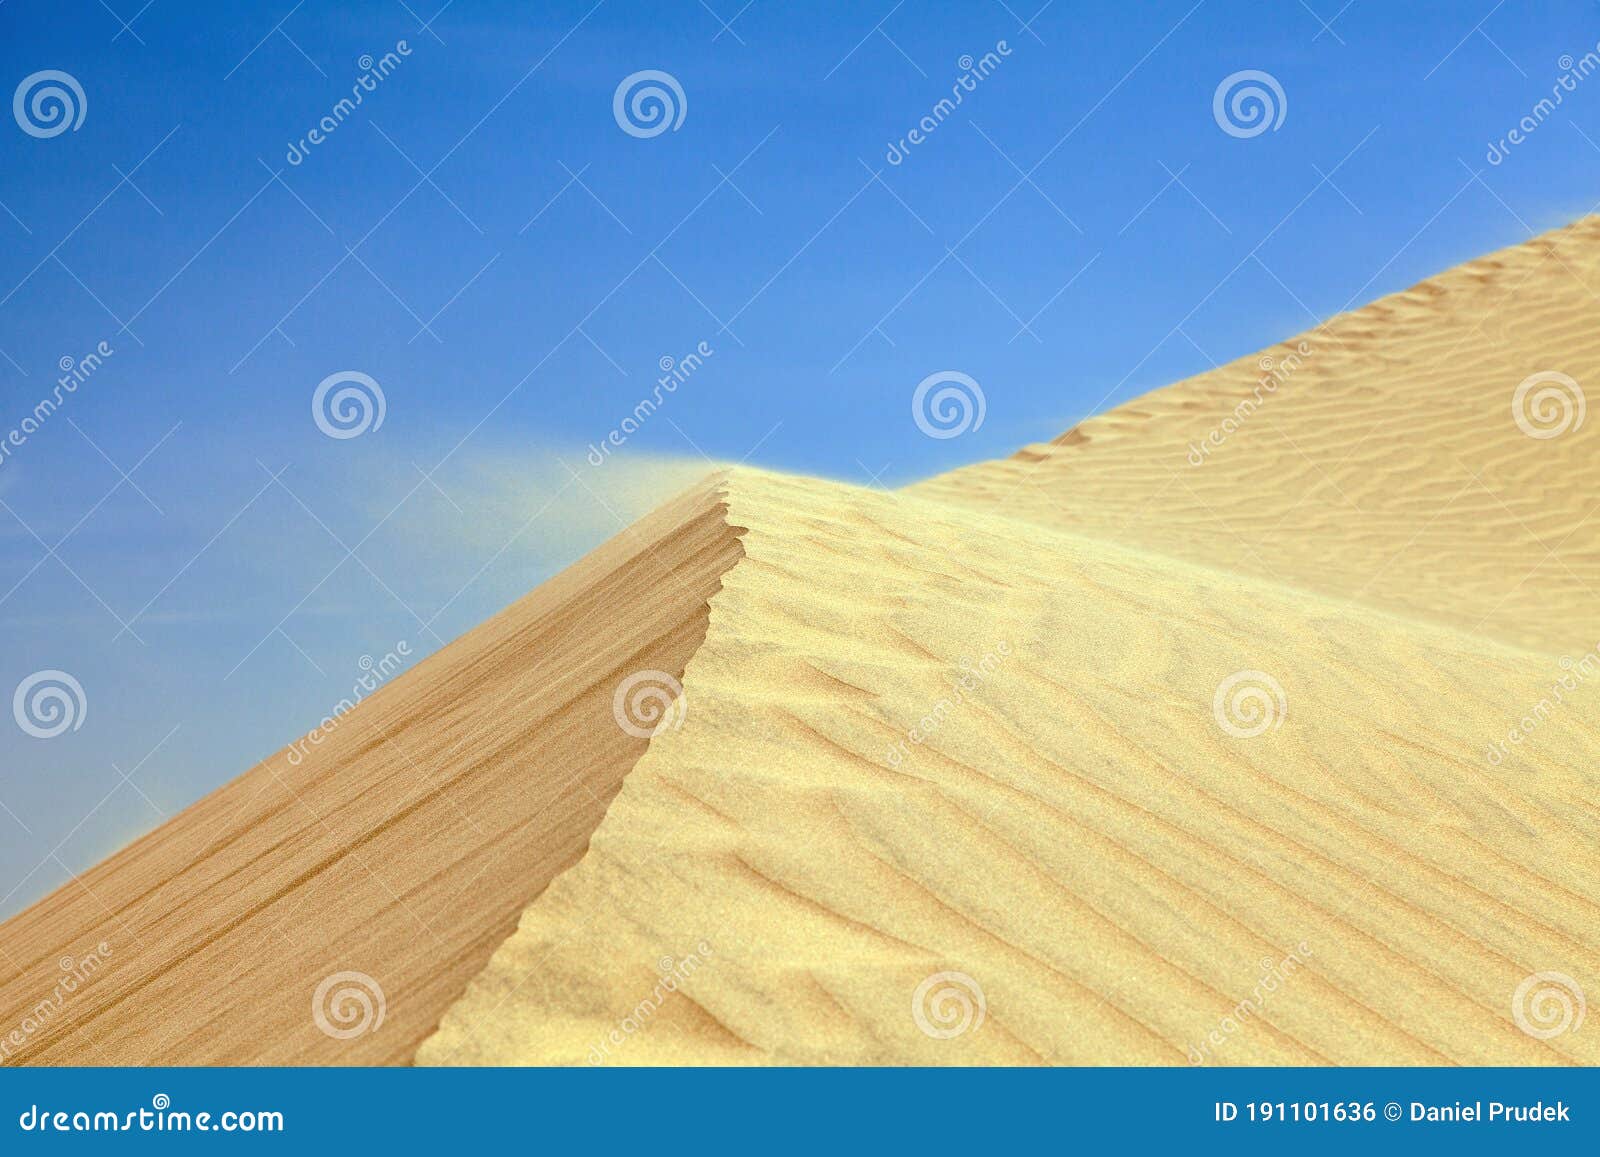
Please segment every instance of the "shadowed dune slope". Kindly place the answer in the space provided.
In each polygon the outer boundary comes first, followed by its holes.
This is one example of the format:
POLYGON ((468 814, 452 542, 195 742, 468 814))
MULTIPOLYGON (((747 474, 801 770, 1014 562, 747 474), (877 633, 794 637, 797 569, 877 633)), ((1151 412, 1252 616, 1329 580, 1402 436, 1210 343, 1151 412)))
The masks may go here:
POLYGON ((740 470, 729 475, 725 502, 746 551, 712 600, 710 628, 685 672, 682 727, 656 734, 576 866, 553 881, 417 1055, 419 1063, 1187 1063, 1567 1063, 1600 1061, 1592 1032, 1536 1040, 1513 1023, 1513 992, 1536 969, 1600 977, 1593 707, 1572 710, 1496 766, 1484 751, 1561 673, 1550 657, 1273 583, 1182 563, 953 504, 740 470), (1238 671, 1267 672, 1263 701, 1215 704, 1217 687, 1238 671), (981 988, 984 1020, 953 1038, 923 1031, 954 1027, 981 988))
POLYGON ((577 861, 624 776, 647 746, 613 721, 611 695, 620 677, 645 667, 678 675, 705 635, 708 599, 741 551, 713 486, 702 486, 659 510, 505 611, 418 665, 346 714, 297 767, 279 753, 0 927, 6 978, 0 985, 0 1026, 39 1025, 9 1064, 403 1064, 515 924, 518 913, 561 871, 577 861), (343 970, 366 973, 383 989, 384 1018, 376 1030, 345 1040, 324 1034, 312 1019, 313 992, 323 978, 343 970), (59 977, 58 957, 89 954, 102 941, 112 949, 101 968, 58 1015, 37 1012, 59 977))
POLYGON ((1512 643, 1553 650, 1592 647, 1600 637, 1600 426, 1600 413, 1580 416, 1572 389, 1555 382, 1532 387, 1519 408, 1530 436, 1513 416, 1513 396, 1524 379, 1551 371, 1567 375, 1600 403, 1600 218, 1592 218, 1475 260, 1271 347, 1088 419, 1053 442, 1028 447, 1009 459, 967 467, 911 487, 911 493, 1025 519, 1441 622, 1512 643))

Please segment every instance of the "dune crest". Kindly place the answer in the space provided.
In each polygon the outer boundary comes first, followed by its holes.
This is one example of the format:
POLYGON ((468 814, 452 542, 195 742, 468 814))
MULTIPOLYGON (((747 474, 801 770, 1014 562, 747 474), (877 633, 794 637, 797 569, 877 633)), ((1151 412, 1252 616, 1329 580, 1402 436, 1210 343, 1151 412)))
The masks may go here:
POLYGON ((705 635, 707 600, 741 551, 711 482, 666 505, 526 597, 396 678, 318 734, 285 749, 0 926, 6 973, 0 985, 0 1033, 18 1031, 0 1064, 404 1064, 550 878, 577 861, 622 779, 647 744, 613 722, 613 692, 618 680, 642 668, 677 676, 705 635), (91 952, 104 943, 108 959, 56 1009, 41 1009, 61 974, 59 958, 91 952))
POLYGON ((1271 348, 1094 417, 1051 441, 893 493, 739 468, 714 475, 362 703, 296 766, 277 755, 2 926, 1 1026, 27 1022, 63 957, 107 941, 116 958, 7 1063, 844 1064, 1600 1064, 1600 1033, 1580 1031, 1585 989, 1600 993, 1600 835, 1592 759, 1600 733, 1600 456, 1582 387, 1600 380, 1600 337, 1589 324, 1600 274, 1600 220, 1591 219, 1450 271, 1271 348), (352 973, 382 986, 384 1022, 367 1033, 328 1032, 311 1010, 315 993, 352 973), (666 727, 620 716, 615 700, 642 673, 664 674, 666 727))
POLYGON ((1589 324, 1600 271, 1600 219, 1588 218, 1335 318, 1298 337, 1089 419, 1056 439, 889 494, 739 472, 729 480, 729 516, 750 529, 686 676, 687 726, 652 740, 578 866, 555 881, 418 1054, 427 1063, 1439 1063, 1596 1063, 1600 1043, 1534 1019, 1600 983, 1600 867, 1589 761, 1597 736, 1600 460, 1580 383, 1600 380, 1600 338, 1589 324))
POLYGON ((726 480, 728 519, 744 529, 744 554, 713 597, 706 640, 685 668, 685 725, 654 737, 577 865, 552 883, 418 1053, 419 1064, 476 1063, 1143 1063, 1294 1063, 1562 1063, 1600 1059, 1583 1035, 1536 1040, 1513 1023, 1509 1001, 1522 978, 1542 968, 1597 975, 1592 863, 1598 823, 1580 767, 1593 732, 1552 729, 1535 750, 1493 768, 1482 761, 1485 738, 1510 708, 1542 693, 1551 665, 1542 656, 1305 593, 923 498, 740 470, 726 480), (1242 673, 1265 694, 1263 718, 1217 690, 1242 673))
POLYGON ((1600 415, 1586 412, 1600 382, 1600 331, 1594 324, 1600 281, 1600 216, 1587 219, 1465 264, 1263 350, 1089 418, 1053 442, 1026 448, 1010 459, 965 467, 908 488, 922 496, 1060 527, 1552 652, 1589 649, 1600 641, 1600 522, 1600 415), (1543 374, 1551 377, 1517 399, 1522 382, 1543 374))

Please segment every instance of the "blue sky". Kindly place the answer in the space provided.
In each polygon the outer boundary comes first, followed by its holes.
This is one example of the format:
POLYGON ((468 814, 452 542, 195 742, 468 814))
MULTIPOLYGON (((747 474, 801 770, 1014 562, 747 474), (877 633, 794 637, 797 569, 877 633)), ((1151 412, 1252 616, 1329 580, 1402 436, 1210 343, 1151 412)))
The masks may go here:
POLYGON ((201 5, 162 0, 10 0, 0 5, 0 79, 8 92, 45 69, 69 74, 84 94, 75 130, 0 117, 0 440, 53 392, 62 360, 113 351, 0 466, 0 692, 42 671, 67 671, 83 687, 81 726, 49 739, 0 726, 0 914, 15 910, 315 725, 373 660, 403 643, 420 656, 501 608, 719 459, 896 485, 1053 436, 1084 416, 1284 337, 1434 272, 1589 212, 1600 198, 1600 79, 1588 78, 1497 165, 1484 157, 1600 38, 1595 4, 1180 3, 1125 6, 1019 2, 776 5, 763 0, 517 4, 429 0, 201 5), (968 374, 985 393, 985 423, 957 438, 927 438, 909 410, 916 384, 941 370, 968 374), (328 438, 310 409, 319 382, 349 370, 378 383, 385 417, 359 437, 328 438), (1226 133, 1212 112, 1218 84, 1240 70, 1268 72, 1281 90, 1281 124, 1254 136, 1226 133), (612 99, 626 76, 667 72, 682 90, 681 124, 652 136, 624 131, 612 99), (701 347, 713 352, 599 469, 585 457, 654 388, 661 362, 701 347), (886 156, 987 52, 998 62, 894 164, 886 156), (394 62, 320 142, 288 155, 389 52, 394 62))

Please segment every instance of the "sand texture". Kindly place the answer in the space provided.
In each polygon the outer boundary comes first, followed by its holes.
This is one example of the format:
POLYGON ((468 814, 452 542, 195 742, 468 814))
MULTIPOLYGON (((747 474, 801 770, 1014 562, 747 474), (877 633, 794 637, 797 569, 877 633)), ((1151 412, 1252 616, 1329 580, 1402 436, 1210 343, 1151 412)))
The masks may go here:
POLYGON ((1539 404, 1536 386, 1520 408, 1533 437, 1516 424, 1512 403, 1519 382, 1552 371, 1570 376, 1594 398, 1600 368, 1600 217, 1591 217, 1518 246, 1475 260, 1253 355, 1136 399, 1008 459, 954 471, 910 488, 921 496, 986 509, 1464 629, 1474 634, 1546 650, 1593 648, 1600 639, 1600 521, 1600 416, 1539 404))
POLYGON ((1600 819, 1594 758, 1600 736, 1600 433, 1573 408, 1513 397, 1530 374, 1600 383, 1600 222, 1590 220, 1455 269, 1272 348, 1089 419, 1054 441, 893 492, 741 468, 721 471, 364 703, 297 769, 278 755, 1 927, 0 1026, 23 1018, 65 956, 107 939, 117 954, 65 1016, 15 1059, 36 1063, 804 1064, 1595 1064, 1600 1041, 1575 989, 1600 994, 1600 819), (347 969, 382 983, 384 1023, 347 1040, 318 1029, 310 1010, 317 981, 347 969), (618 725, 615 690, 639 672, 662 672, 682 685, 655 734, 618 725))
POLYGON ((612 723, 612 689, 621 675, 644 665, 679 675, 706 631, 706 601, 740 551, 711 490, 703 489, 666 506, 532 594, 399 677, 351 711, 294 767, 282 751, 0 927, 0 1032, 37 1022, 8 1064, 377 1064, 405 1062, 515 924, 519 912, 559 872, 576 862, 624 776, 647 745, 612 723), (60 978, 59 957, 82 958, 105 942, 112 952, 57 1015, 34 1012, 60 978), (324 1023, 349 1037, 328 1035, 313 1017, 313 998, 323 978, 353 971, 372 980, 336 981, 321 1001, 324 1023))
MULTIPOLYGON (((1546 691, 1552 658, 1289 588, 919 498, 741 471, 726 480, 728 518, 745 530, 745 554, 714 597, 706 642, 687 664, 683 727, 659 733, 625 782, 582 862, 553 882, 418 1054, 419 1063, 1188 1063, 1190 1050, 1223 1063, 1562 1063, 1600 1060, 1593 1033, 1534 1039, 1512 1021, 1513 990, 1534 970, 1600 976, 1600 910, 1593 890, 1600 818, 1592 801, 1593 714, 1552 726, 1496 768, 1484 761, 1485 734, 1546 691), (1213 709, 1217 685, 1241 669, 1270 672, 1288 703, 1260 736, 1228 734, 1213 709), (1203 1043, 1267 977, 1272 986, 1240 1029, 1205 1053, 1203 1043), (928 1034, 912 1009, 922 982, 946 971, 962 975, 924 995, 923 1020, 955 1037, 928 1034)), ((1238 732, 1252 729, 1248 709, 1226 716, 1238 732)))

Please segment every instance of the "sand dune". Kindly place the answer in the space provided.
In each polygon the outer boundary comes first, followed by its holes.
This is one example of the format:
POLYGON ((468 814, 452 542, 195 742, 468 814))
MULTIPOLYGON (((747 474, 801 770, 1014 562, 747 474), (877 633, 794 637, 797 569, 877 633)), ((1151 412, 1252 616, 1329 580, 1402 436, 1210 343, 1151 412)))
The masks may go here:
POLYGON ((26 1017, 63 955, 111 939, 117 960, 15 1059, 23 1062, 1229 1064, 1597 1063, 1600 1048, 1546 990, 1600 986, 1600 821, 1591 762, 1600 733, 1600 538, 1588 520, 1600 502, 1594 428, 1552 403, 1600 372, 1600 339, 1586 327, 1600 283, 1600 222, 1591 220, 1448 272, 1265 352, 1228 365, 1085 422, 1056 440, 894 493, 738 468, 713 477, 358 707, 299 769, 275 757, 0 929, 15 971, 0 988, 0 1025, 26 1017), (365 973, 385 991, 385 1022, 348 1040, 319 1031, 310 1012, 315 986, 340 970, 365 973), (618 685, 649 670, 682 682, 666 726, 646 740, 613 714, 618 685), (1518 384, 1534 375, 1556 394, 1513 411, 1518 384))
POLYGON ((1011 459, 956 471, 893 496, 739 472, 728 481, 730 518, 750 529, 684 683, 690 724, 653 740, 579 865, 544 894, 418 1056, 424 1062, 1594 1063, 1600 1044, 1529 1017, 1545 972, 1600 982, 1599 862, 1592 791, 1600 541, 1592 524, 1600 467, 1575 394, 1549 372, 1593 380, 1600 343, 1588 325, 1600 276, 1600 222, 1590 219, 1339 317, 1300 338, 1126 405, 1011 459), (1545 375, 1516 407, 1518 384, 1545 375))
POLYGON ((1270 970, 1276 991, 1204 1058, 1227 1063, 1554 1063, 1600 1059, 1593 1036, 1529 1037, 1510 1017, 1512 992, 1535 970, 1600 976, 1600 906, 1592 889, 1600 816, 1591 799, 1594 728, 1573 718, 1497 768, 1484 762, 1485 739, 1545 692, 1556 667, 1547 657, 1307 593, 923 499, 740 471, 726 481, 728 518, 745 529, 745 556, 727 575, 684 681, 685 725, 654 738, 576 867, 556 879, 418 1054, 420 1063, 1186 1063, 1270 970), (919 984, 947 971, 955 988, 984 994, 984 1023, 951 1039, 929 1036, 912 1012, 919 984), (1217 686, 1242 669, 1267 672, 1287 699, 1263 734, 1249 737, 1249 713, 1213 713, 1217 686))
POLYGON ((612 692, 618 677, 644 666, 677 675, 704 637, 708 598, 740 551, 711 490, 703 488, 659 510, 566 572, 367 698, 294 765, 286 749, 1 926, 0 1034, 32 1022, 7 1064, 376 1064, 405 1062, 551 878, 574 863, 645 743, 612 723, 612 692), (58 1013, 38 1012, 61 974, 58 958, 90 955, 104 942, 110 956, 58 1013), (326 1022, 341 1033, 361 1024, 357 992, 384 1015, 376 1029, 343 1039, 321 1031, 312 1015, 313 996, 322 980, 343 972, 371 978, 336 982, 322 1000, 326 1022))
POLYGON ((1536 386, 1520 408, 1528 428, 1546 437, 1531 437, 1517 423, 1512 399, 1525 378, 1554 371, 1591 387, 1600 380, 1600 330, 1593 325, 1600 296, 1600 217, 1591 217, 1518 246, 1478 259, 1279 344, 1085 421, 1051 443, 1027 447, 1011 459, 961 469, 910 488, 923 497, 983 508, 1457 627, 1505 641, 1546 649, 1591 648, 1600 638, 1595 592, 1600 586, 1600 470, 1594 421, 1555 404, 1538 405, 1536 386))

